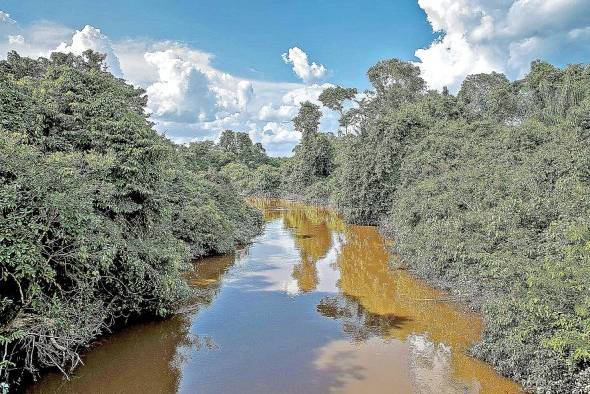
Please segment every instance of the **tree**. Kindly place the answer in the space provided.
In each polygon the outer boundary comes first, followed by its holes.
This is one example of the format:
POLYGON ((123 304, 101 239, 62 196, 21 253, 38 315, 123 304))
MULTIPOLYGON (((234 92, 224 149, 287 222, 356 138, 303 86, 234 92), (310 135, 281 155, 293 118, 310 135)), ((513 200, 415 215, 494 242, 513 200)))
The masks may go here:
POLYGON ((345 88, 338 86, 326 88, 320 95, 319 99, 322 104, 326 107, 335 111, 339 113, 340 117, 340 125, 345 128, 345 133, 349 132, 348 131, 348 123, 344 117, 344 102, 347 100, 353 100, 357 94, 357 90, 354 88, 345 88))
POLYGON ((302 138, 301 147, 296 154, 301 161, 301 168, 308 168, 303 173, 308 173, 305 178, 310 179, 313 177, 327 177, 330 173, 332 168, 333 154, 333 149, 331 144, 327 137, 323 134, 318 132, 319 123, 321 116, 320 107, 309 102, 302 103, 298 114, 293 120, 295 129, 302 132, 302 138))
POLYGON ((276 197, 281 184, 281 174, 278 168, 265 164, 263 164, 254 171, 250 184, 251 193, 255 195, 267 197, 276 197))
POLYGON ((235 132, 231 130, 224 130, 221 135, 219 140, 218 147, 232 156, 232 160, 245 164, 250 168, 254 168, 266 162, 267 160, 266 152, 263 146, 259 143, 253 144, 248 134, 240 132, 235 132))
POLYGON ((516 96, 509 81, 504 74, 493 72, 490 74, 477 74, 467 76, 461 86, 458 96, 459 102, 464 108, 468 116, 477 117, 487 117, 500 122, 505 122, 515 119, 517 112, 516 96))
POLYGON ((297 115, 292 119, 295 130, 301 132, 303 140, 310 138, 313 134, 317 133, 320 121, 321 116, 320 107, 308 101, 301 103, 299 111, 297 115))
POLYGON ((401 91, 406 92, 408 96, 414 96, 423 93, 426 88, 426 83, 420 76, 420 71, 419 67, 409 62, 405 62, 398 59, 381 60, 367 71, 367 75, 371 83, 376 91, 377 95, 382 95, 392 88, 401 91))

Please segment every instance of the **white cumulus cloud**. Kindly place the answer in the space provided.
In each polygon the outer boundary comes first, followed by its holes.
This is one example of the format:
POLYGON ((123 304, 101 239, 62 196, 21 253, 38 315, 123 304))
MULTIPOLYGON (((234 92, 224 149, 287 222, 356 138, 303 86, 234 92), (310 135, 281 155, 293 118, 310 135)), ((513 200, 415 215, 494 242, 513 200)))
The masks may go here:
POLYGON ((55 50, 55 52, 72 53, 80 56, 84 51, 89 49, 106 55, 105 61, 108 71, 109 71, 116 76, 122 77, 122 72, 118 58, 114 51, 110 40, 99 29, 89 25, 87 25, 81 30, 75 32, 71 39, 71 43, 62 42, 55 50))
POLYGON ((324 65, 314 63, 316 62, 309 63, 307 54, 304 51, 297 47, 293 47, 288 50, 288 52, 282 54, 283 61, 288 64, 292 65, 293 71, 299 78, 305 82, 309 82, 320 79, 326 76, 327 70, 324 65))
POLYGON ((155 116, 162 120, 177 121, 206 121, 212 119, 217 109, 217 99, 209 84, 209 79, 207 72, 210 55, 202 52, 188 50, 179 46, 173 46, 168 49, 145 53, 144 58, 147 63, 155 67, 158 73, 158 80, 147 86, 148 106, 155 116))
MULTIPOLYGON (((213 56, 182 44, 173 42, 142 43, 127 41, 114 46, 118 49, 125 49, 125 54, 121 53, 120 58, 125 77, 132 81, 140 81, 139 86, 145 86, 148 94, 148 105, 157 128, 174 140, 180 143, 218 136, 220 131, 228 128, 248 132, 254 141, 263 143, 271 154, 288 154, 301 135, 292 128, 291 120, 296 114, 302 101, 311 101, 319 104, 318 96, 329 84, 300 84, 247 80, 219 70, 212 65, 213 56), (145 51, 143 60, 137 55, 145 51), (146 61, 149 67, 142 66, 146 61)), ((337 123, 332 114, 328 110, 324 125, 331 127, 337 123)))
POLYGON ((538 58, 562 63, 577 62, 587 62, 590 54, 590 1, 585 0, 418 0, 418 4, 426 13, 433 30, 442 33, 442 37, 434 42, 427 48, 417 50, 415 54, 421 61, 417 63, 421 68, 423 76, 431 88, 440 89, 445 85, 455 92, 468 74, 496 71, 505 73, 509 78, 518 78, 528 71, 530 62, 538 58))
POLYGON ((325 83, 323 84, 315 84, 302 86, 290 90, 284 95, 282 99, 283 103, 296 106, 299 106, 302 102, 309 101, 315 104, 320 105, 319 96, 324 89, 335 86, 329 83, 325 83))
POLYGON ((25 40, 23 36, 19 34, 15 35, 10 35, 9 33, 8 37, 8 41, 9 45, 13 45, 18 46, 23 45, 25 44, 25 40))
POLYGON ((297 111, 297 107, 292 105, 277 105, 273 103, 263 105, 258 112, 258 119, 265 121, 285 121, 292 118, 296 115, 297 111))
POLYGON ((250 135, 253 140, 259 141, 265 144, 279 144, 287 142, 297 142, 301 137, 301 133, 293 129, 282 123, 276 122, 268 122, 261 128, 256 128, 250 131, 250 135))

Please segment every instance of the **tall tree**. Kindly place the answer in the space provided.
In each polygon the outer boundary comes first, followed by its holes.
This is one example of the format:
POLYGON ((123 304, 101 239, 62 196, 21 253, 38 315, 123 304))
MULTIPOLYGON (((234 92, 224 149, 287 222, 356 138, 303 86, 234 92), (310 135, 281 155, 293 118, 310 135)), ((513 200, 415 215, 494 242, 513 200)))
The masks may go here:
POLYGON ((318 100, 326 107, 337 112, 340 116, 339 118, 340 126, 345 128, 345 134, 348 133, 348 128, 349 124, 344 116, 344 105, 345 101, 352 100, 357 96, 357 88, 345 88, 338 86, 326 88, 320 95, 318 100))
POLYGON ((294 171, 295 177, 295 190, 300 186, 306 187, 310 185, 319 178, 329 176, 333 166, 333 158, 334 154, 332 145, 325 134, 318 131, 321 115, 320 107, 310 102, 302 102, 298 114, 293 118, 294 128, 302 133, 302 138, 300 144, 295 151, 294 161, 296 166, 294 171))
POLYGON ((224 130, 221 135, 218 145, 224 152, 228 153, 232 156, 230 160, 236 161, 246 165, 251 168, 254 168, 267 162, 266 152, 262 144, 258 143, 254 144, 247 133, 241 132, 235 132, 231 130, 224 130))

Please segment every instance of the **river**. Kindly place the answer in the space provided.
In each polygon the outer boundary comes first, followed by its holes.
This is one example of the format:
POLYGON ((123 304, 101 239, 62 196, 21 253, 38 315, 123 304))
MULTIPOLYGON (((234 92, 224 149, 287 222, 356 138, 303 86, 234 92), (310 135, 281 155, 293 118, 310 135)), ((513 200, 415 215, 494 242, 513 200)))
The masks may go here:
POLYGON ((103 339, 83 357, 84 363, 67 382, 57 373, 46 375, 30 389, 30 393, 348 393, 519 393, 519 386, 500 376, 488 365, 466 355, 467 350, 479 337, 483 324, 479 316, 445 300, 445 294, 430 287, 403 271, 389 269, 386 243, 374 227, 347 225, 331 211, 301 204, 273 201, 258 201, 266 220, 265 230, 252 244, 230 256, 214 257, 196 261, 186 280, 199 292, 187 310, 168 320, 135 325, 103 339))

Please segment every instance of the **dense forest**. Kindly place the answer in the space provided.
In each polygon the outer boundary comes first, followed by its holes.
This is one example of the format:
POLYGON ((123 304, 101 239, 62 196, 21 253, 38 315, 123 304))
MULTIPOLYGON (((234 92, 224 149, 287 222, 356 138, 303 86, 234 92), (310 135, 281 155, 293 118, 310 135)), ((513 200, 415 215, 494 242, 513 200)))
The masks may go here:
POLYGON ((452 293, 455 299, 482 311, 486 323, 481 341, 472 349, 473 354, 495 366, 498 371, 522 383, 525 388, 537 392, 590 393, 590 66, 572 65, 561 69, 540 61, 533 62, 529 73, 523 79, 511 82, 500 73, 470 75, 456 95, 428 90, 417 66, 398 60, 384 60, 369 69, 367 75, 374 89, 360 95, 353 89, 334 87, 326 89, 319 98, 323 106, 341 114, 339 135, 320 132, 321 106, 305 101, 292 123, 303 136, 292 157, 262 164, 253 169, 244 164, 230 164, 222 168, 245 194, 288 197, 335 207, 349 222, 379 225, 383 233, 395 241, 393 266, 409 270, 452 293))
POLYGON ((79 362, 79 352, 93 339, 115 326, 141 316, 168 316, 189 292, 181 274, 192 257, 227 252, 252 238, 261 229, 261 216, 243 202, 246 196, 290 198, 333 207, 350 223, 378 225, 382 233, 393 240, 392 267, 406 269, 453 294, 453 298, 482 312, 486 330, 471 352, 531 391, 590 393, 590 66, 575 65, 559 68, 537 60, 524 78, 512 82, 500 73, 470 75, 457 94, 428 90, 417 66, 398 60, 380 61, 366 73, 373 88, 360 94, 353 88, 333 87, 324 90, 317 103, 303 102, 293 124, 303 137, 289 158, 269 158, 261 144, 253 143, 247 133, 225 130, 217 141, 175 145, 155 131, 145 112, 146 94, 103 71, 104 56, 90 52, 81 57, 55 53, 48 59, 31 60, 12 53, 0 65, 0 341, 2 353, 0 381, 15 381, 50 366, 67 372, 79 362), (319 131, 322 109, 319 104, 341 115, 337 134, 319 131))
MULTIPOLYGON (((31 60, 12 52, 0 65, 0 355, 0 393, 16 387, 24 379, 29 379, 45 368, 56 368, 67 374, 80 362, 79 353, 98 336, 135 319, 149 317, 165 317, 175 312, 190 293, 182 274, 193 257, 232 251, 236 244, 246 243, 261 230, 262 214, 245 204, 223 172, 202 161, 202 152, 207 146, 176 146, 156 132, 146 115, 146 93, 105 72, 103 55, 88 51, 82 56, 53 53, 50 59, 31 60)), ((250 160, 257 161, 264 152, 250 143, 250 160)))

